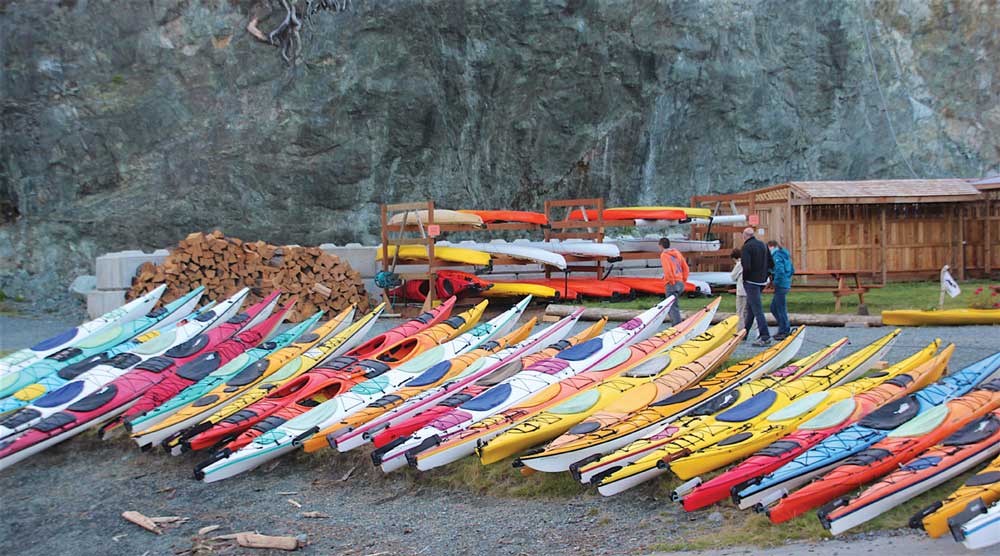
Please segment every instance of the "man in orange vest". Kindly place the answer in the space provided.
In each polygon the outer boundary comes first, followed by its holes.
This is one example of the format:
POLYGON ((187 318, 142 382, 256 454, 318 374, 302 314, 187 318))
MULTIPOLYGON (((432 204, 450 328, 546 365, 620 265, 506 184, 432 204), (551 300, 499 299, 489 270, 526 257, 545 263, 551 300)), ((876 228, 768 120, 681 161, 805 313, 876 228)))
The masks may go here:
POLYGON ((683 255, 677 250, 670 247, 670 239, 661 237, 659 244, 661 250, 660 259, 664 274, 666 296, 674 295, 675 301, 669 310, 669 317, 674 327, 681 322, 679 303, 680 298, 685 290, 685 284, 689 275, 689 267, 683 255))

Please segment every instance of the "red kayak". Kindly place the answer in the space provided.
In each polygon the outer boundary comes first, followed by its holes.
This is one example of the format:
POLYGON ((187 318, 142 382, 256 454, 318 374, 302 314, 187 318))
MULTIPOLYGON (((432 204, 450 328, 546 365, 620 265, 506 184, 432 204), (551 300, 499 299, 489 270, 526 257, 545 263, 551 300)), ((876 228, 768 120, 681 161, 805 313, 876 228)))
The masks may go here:
MULTIPOLYGON (((664 209, 622 208, 606 208, 603 212, 604 220, 635 220, 639 219, 652 220, 686 220, 688 217, 686 212, 682 210, 664 209)), ((586 220, 597 220, 597 211, 594 209, 589 209, 584 212, 578 208, 570 213, 569 220, 584 220, 584 214, 586 214, 586 220)))
POLYGON ((634 292, 629 286, 608 280, 573 278, 567 280, 560 278, 551 279, 524 279, 519 282, 543 285, 557 290, 562 294, 568 285, 569 289, 579 295, 590 297, 622 299, 634 298, 634 292))
POLYGON ((208 332, 170 349, 162 356, 154 357, 140 363, 125 374, 112 381, 99 390, 79 400, 66 408, 43 419, 15 439, 0 442, 0 468, 13 464, 22 459, 116 417, 127 409, 154 386, 186 365, 209 365, 216 368, 228 362, 250 347, 230 338, 252 322, 263 311, 272 306, 280 292, 276 291, 269 297, 208 332))
MULTIPOLYGON (((127 430, 131 431, 129 420, 154 409, 175 396, 187 387, 199 381, 225 364, 220 358, 207 358, 208 354, 202 354, 201 359, 205 362, 188 364, 178 368, 177 372, 164 377, 158 384, 147 391, 135 404, 122 414, 122 419, 127 430)), ((274 332, 297 301, 293 296, 286 305, 259 324, 248 330, 242 332, 226 341, 236 342, 244 346, 244 351, 260 344, 274 332)), ((272 297, 277 300, 277 293, 272 297)))
POLYGON ((478 215, 484 223, 527 223, 541 225, 548 225, 548 220, 544 214, 535 212, 523 211, 491 210, 460 210, 456 212, 478 215))
POLYGON ((930 364, 921 365, 912 371, 894 378, 876 387, 837 403, 815 417, 803 423, 798 429, 757 452, 735 467, 697 487, 682 500, 686 511, 699 509, 719 501, 748 486, 750 481, 776 470, 830 436, 859 421, 878 408, 896 400, 923 386, 925 382, 940 372, 937 359, 932 359, 930 364))
MULTIPOLYGON (((437 270, 435 294, 439 300, 454 296, 473 295, 490 288, 491 283, 469 273, 458 271, 437 270)), ((402 286, 392 290, 388 293, 412 301, 425 301, 429 290, 427 280, 409 280, 402 286)))
MULTIPOLYGON (((605 282, 616 282, 628 287, 638 292, 664 296, 666 283, 662 278, 650 277, 617 277, 605 279, 605 282)), ((695 293, 698 291, 696 286, 691 283, 685 283, 685 293, 695 293)))
POLYGON ((788 496, 766 512, 773 524, 785 522, 809 510, 827 503, 889 473, 930 447, 940 442, 969 423, 984 416, 1000 406, 1000 379, 994 379, 966 395, 930 409, 892 432, 888 436, 871 447, 845 460, 842 464, 815 481, 788 496))
POLYGON ((450 297, 435 308, 430 311, 423 313, 401 325, 374 337, 344 354, 345 357, 364 358, 370 357, 378 353, 387 346, 391 346, 404 339, 420 332, 449 318, 456 302, 456 298, 450 297))

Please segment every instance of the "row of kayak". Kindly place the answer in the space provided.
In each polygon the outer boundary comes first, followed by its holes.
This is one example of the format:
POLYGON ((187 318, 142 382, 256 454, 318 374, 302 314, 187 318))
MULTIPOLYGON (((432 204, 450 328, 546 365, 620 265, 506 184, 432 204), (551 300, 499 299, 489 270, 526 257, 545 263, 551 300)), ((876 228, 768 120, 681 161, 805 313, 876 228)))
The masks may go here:
MULTIPOLYGON (((619 300, 631 300, 639 294, 663 296, 665 292, 665 280, 655 277, 626 277, 608 278, 603 280, 579 278, 530 279, 499 281, 490 280, 463 271, 438 270, 434 280, 434 291, 437 298, 481 296, 488 298, 517 298, 529 295, 541 299, 554 299, 573 300, 584 298, 619 300)), ((426 280, 409 280, 399 287, 389 291, 390 295, 412 301, 424 301, 430 290, 430 282, 426 280)), ((685 288, 688 295, 711 295, 711 286, 706 282, 691 277, 685 288)))
MULTIPOLYGON (((480 227, 489 224, 518 223, 546 226, 550 224, 548 217, 542 213, 527 211, 503 210, 457 210, 435 209, 432 215, 426 210, 419 210, 397 213, 389 219, 388 224, 396 226, 403 225, 409 226, 428 225, 431 215, 435 224, 463 225, 480 227)), ((632 220, 641 225, 649 221, 688 222, 707 223, 714 220, 711 209, 688 207, 658 206, 645 206, 641 207, 606 207, 600 215, 597 211, 576 209, 569 212, 566 220, 577 221, 595 221, 600 216, 605 220, 632 220)), ((717 217, 718 223, 744 223, 747 217, 739 215, 735 217, 717 217)))
MULTIPOLYGON (((801 357, 805 328, 747 360, 724 366, 744 336, 733 317, 711 326, 718 299, 674 327, 657 332, 674 300, 669 298, 616 328, 605 330, 603 320, 571 336, 582 310, 536 332, 534 320, 518 325, 530 296, 487 322, 481 322, 487 301, 454 316, 455 299, 366 341, 383 307, 355 320, 353 307, 320 324, 320 314, 276 336, 275 331, 292 304, 277 308, 276 294, 239 313, 246 291, 197 309, 200 290, 152 312, 161 289, 72 331, 0 360, 6 417, 0 423, 0 470, 88 429, 125 430, 144 449, 161 447, 173 455, 202 450, 209 455, 195 469, 195 477, 210 483, 232 477, 297 449, 350 451, 369 446, 372 462, 386 472, 408 467, 429 471, 474 454, 485 465, 514 458, 514 465, 542 472, 565 472, 609 497, 669 473, 687 481, 673 495, 690 512, 729 498, 742 508, 762 511, 776 524, 816 509, 822 524, 835 534, 850 529, 1000 454, 1000 357, 1000 352, 945 376, 954 348, 936 341, 885 368, 878 368, 900 336, 899 329, 845 356, 846 337, 801 357), (704 483, 699 476, 725 470, 704 483)), ((972 549, 1000 542, 1000 458, 951 496, 916 515, 910 523, 936 536, 950 531, 972 549)))

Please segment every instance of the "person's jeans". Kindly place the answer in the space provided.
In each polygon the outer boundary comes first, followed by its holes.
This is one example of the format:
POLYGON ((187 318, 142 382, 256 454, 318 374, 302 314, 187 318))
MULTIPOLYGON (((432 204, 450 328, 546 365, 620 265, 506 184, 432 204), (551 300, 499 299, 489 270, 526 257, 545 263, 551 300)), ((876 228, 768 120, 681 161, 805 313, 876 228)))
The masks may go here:
POLYGON ((746 330, 748 335, 756 320, 759 333, 759 340, 767 341, 770 340, 770 334, 764 314, 761 294, 763 286, 753 284, 748 282, 744 282, 744 286, 747 296, 747 315, 746 330))
POLYGON ((679 307, 680 299, 685 290, 685 286, 684 282, 676 282, 671 284, 667 284, 665 288, 665 292, 667 296, 673 295, 675 297, 675 301, 671 306, 668 313, 672 326, 675 326, 681 322, 681 315, 679 307))
POLYGON ((739 319, 738 329, 742 330, 747 328, 747 310, 746 295, 736 295, 736 312, 739 319))
POLYGON ((788 288, 779 288, 775 287, 774 294, 770 306, 770 311, 777 323, 779 335, 787 335, 791 332, 789 319, 787 309, 787 295, 790 289, 788 288))

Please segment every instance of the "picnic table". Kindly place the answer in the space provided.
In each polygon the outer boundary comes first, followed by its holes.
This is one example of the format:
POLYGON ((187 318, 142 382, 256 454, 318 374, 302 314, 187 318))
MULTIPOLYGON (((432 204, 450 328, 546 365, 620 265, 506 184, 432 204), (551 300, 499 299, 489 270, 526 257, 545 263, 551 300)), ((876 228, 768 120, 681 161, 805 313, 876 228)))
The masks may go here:
POLYGON ((847 270, 802 270, 796 272, 794 276, 805 279, 806 283, 793 283, 792 292, 797 291, 829 291, 835 296, 835 311, 840 313, 842 296, 858 295, 859 301, 859 314, 865 314, 866 310, 864 300, 864 296, 870 289, 882 287, 882 284, 861 283, 861 274, 871 274, 871 271, 847 270), (834 284, 822 284, 810 283, 813 277, 826 281, 832 281, 834 284))

